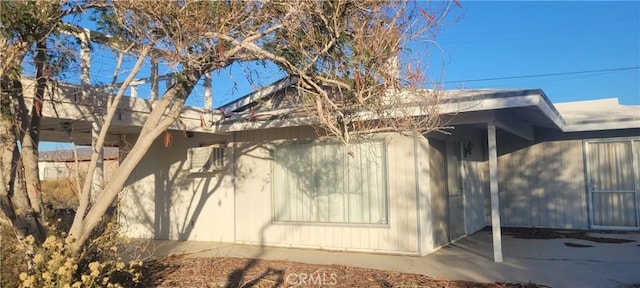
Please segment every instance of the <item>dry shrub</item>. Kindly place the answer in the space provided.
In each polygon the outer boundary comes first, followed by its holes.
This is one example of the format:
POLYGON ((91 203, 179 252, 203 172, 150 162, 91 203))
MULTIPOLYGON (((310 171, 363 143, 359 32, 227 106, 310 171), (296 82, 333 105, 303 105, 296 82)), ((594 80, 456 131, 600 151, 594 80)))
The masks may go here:
MULTIPOLYGON (((119 287, 135 285, 140 277, 139 267, 142 263, 138 261, 130 261, 126 263, 122 261, 118 251, 119 247, 127 241, 119 235, 117 222, 112 219, 105 220, 85 247, 80 254, 75 255, 71 252, 70 245, 74 242, 73 238, 55 229, 50 229, 51 233, 41 246, 34 246, 33 236, 29 236, 21 243, 16 242, 12 247, 18 256, 32 254, 29 258, 31 262, 31 269, 27 269, 25 265, 11 267, 11 271, 19 271, 19 276, 16 280, 16 272, 12 274, 18 285, 6 286, 2 287, 119 287)), ((9 245, 2 245, 3 249, 9 245)), ((7 264, 3 263, 3 270, 7 264)))
POLYGON ((20 271, 27 271, 27 264, 24 257, 21 253, 16 253, 15 247, 19 244, 16 237, 10 226, 0 222, 0 287, 18 287, 20 284, 19 277, 20 271))

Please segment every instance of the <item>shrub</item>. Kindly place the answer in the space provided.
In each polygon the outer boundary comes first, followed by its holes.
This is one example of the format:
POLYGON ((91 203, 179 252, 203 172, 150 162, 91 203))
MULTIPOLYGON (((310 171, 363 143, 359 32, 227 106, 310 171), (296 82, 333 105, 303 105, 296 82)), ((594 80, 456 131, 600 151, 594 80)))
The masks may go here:
POLYGON ((19 275, 19 287, 121 287, 125 285, 129 286, 138 282, 140 276, 139 267, 142 263, 138 261, 123 262, 117 250, 127 240, 118 235, 118 227, 116 221, 105 221, 80 253, 74 255, 68 246, 73 243, 74 239, 62 233, 55 233, 56 229, 49 229, 53 231, 41 246, 34 246, 33 237, 29 236, 23 243, 18 243, 15 247, 18 254, 27 255, 28 251, 34 251, 30 257, 31 263, 31 269, 19 268, 24 269, 19 275))
POLYGON ((20 253, 16 253, 15 248, 18 242, 12 228, 4 223, 0 223, 0 287, 18 287, 20 284, 19 275, 21 271, 27 271, 27 265, 23 255, 20 253))

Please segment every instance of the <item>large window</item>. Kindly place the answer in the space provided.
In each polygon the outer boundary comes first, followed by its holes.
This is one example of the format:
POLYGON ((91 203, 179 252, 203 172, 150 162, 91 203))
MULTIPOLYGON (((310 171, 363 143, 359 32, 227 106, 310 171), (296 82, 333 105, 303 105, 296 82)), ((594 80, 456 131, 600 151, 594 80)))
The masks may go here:
POLYGON ((386 162, 385 147, 382 141, 351 145, 352 156, 348 155, 343 145, 334 142, 296 143, 279 145, 274 152, 273 185, 274 207, 274 219, 278 221, 346 223, 386 224, 388 217, 387 205, 386 162))

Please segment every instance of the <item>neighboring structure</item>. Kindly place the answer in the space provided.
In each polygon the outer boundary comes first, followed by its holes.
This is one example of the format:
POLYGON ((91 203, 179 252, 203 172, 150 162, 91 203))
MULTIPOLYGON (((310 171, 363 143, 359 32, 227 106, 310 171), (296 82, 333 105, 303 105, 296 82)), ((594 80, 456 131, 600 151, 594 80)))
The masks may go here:
MULTIPOLYGON (((76 178, 76 159, 72 150, 63 149, 48 151, 40 151, 38 163, 39 171, 39 176, 41 180, 52 180, 76 178)), ((105 180, 108 180, 110 176, 119 166, 119 150, 115 147, 105 147, 103 163, 104 167, 105 180)), ((77 149, 77 165, 80 177, 85 175, 91 159, 91 147, 83 147, 77 149)))
MULTIPOLYGON (((210 132, 202 130, 186 133, 176 130, 170 147, 166 148, 159 139, 131 176, 123 197, 120 217, 130 237, 214 241, 341 250, 423 255, 486 226, 550 227, 579 229, 606 228, 639 230, 640 223, 640 106, 620 106, 615 99, 578 102, 552 105, 542 90, 494 90, 446 91, 455 101, 442 106, 443 117, 454 128, 449 135, 435 133, 413 138, 390 133, 376 135, 368 141, 353 146, 354 157, 349 157, 341 144, 320 137, 304 119, 271 117, 254 119, 256 111, 269 115, 283 107, 280 100, 289 86, 281 84, 248 96, 225 106, 226 113, 237 115, 215 123, 210 132)), ((494 229, 495 260, 501 261, 500 229, 494 229)), ((132 141, 136 134, 122 134, 132 141)))

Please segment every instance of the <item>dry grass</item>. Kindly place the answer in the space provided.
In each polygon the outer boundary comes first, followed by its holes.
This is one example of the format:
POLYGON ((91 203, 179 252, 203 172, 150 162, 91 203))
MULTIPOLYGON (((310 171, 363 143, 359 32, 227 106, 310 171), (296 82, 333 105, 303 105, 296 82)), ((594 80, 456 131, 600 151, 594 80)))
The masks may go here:
POLYGON ((45 205, 50 205, 56 208, 68 208, 77 206, 78 199, 76 193, 76 183, 75 179, 57 179, 55 180, 45 180, 41 181, 41 189, 43 193, 43 201, 45 205))

